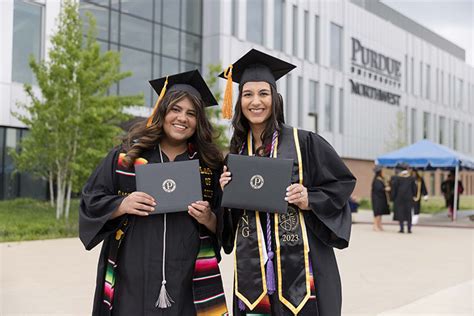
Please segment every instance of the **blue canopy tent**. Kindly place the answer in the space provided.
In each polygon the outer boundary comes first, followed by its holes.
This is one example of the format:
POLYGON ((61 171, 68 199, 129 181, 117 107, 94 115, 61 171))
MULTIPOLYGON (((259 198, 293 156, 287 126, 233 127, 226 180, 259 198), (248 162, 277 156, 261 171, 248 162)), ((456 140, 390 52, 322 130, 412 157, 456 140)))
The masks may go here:
POLYGON ((378 157, 375 162, 378 165, 390 168, 395 168, 398 164, 405 163, 413 168, 429 170, 440 169, 455 169, 455 191, 453 219, 456 220, 457 204, 459 170, 461 169, 474 170, 474 158, 470 157, 439 144, 434 143, 428 140, 422 140, 411 145, 378 157))

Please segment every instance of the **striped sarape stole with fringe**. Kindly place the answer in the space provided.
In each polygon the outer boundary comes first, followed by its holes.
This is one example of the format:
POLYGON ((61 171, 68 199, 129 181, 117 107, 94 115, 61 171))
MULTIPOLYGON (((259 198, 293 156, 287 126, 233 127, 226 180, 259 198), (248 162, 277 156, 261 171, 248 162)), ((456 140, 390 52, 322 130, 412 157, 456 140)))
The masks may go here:
MULTIPOLYGON (((193 277, 193 288, 194 302, 197 316, 220 316, 228 314, 219 267, 211 237, 200 233, 200 249, 196 260, 193 277)), ((117 230, 115 237, 110 246, 105 276, 103 301, 108 307, 111 311, 113 307, 114 290, 117 264, 117 257, 119 248, 125 234, 127 226, 126 220, 121 228, 117 230)))

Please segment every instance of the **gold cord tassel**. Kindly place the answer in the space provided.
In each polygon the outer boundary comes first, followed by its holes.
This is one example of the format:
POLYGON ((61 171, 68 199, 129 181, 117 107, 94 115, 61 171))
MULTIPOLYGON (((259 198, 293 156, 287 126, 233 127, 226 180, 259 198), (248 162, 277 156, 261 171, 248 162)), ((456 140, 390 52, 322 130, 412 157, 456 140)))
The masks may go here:
POLYGON ((152 124, 153 119, 158 109, 159 104, 163 98, 166 92, 168 81, 168 76, 167 76, 163 87, 157 100, 154 106, 153 112, 152 113, 148 119, 147 122, 146 126, 147 128, 151 126, 152 124))
POLYGON ((230 65, 226 70, 224 73, 224 76, 227 80, 224 96, 223 103, 222 111, 224 120, 225 119, 231 119, 232 117, 232 91, 233 93, 232 84, 232 65, 230 65))

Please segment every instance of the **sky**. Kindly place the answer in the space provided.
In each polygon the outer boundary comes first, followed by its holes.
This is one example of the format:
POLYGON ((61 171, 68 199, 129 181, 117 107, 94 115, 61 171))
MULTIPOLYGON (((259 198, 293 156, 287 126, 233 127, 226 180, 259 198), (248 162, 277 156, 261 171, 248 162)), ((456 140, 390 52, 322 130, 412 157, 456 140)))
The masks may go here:
POLYGON ((384 3, 420 24, 424 26, 464 49, 466 53, 466 62, 474 67, 474 0, 380 0, 384 3))

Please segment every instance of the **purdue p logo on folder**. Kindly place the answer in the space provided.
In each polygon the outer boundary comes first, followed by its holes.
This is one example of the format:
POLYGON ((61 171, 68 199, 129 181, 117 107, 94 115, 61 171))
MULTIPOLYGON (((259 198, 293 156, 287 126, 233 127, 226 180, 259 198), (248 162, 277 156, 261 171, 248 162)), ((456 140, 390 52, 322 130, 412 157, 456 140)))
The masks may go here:
POLYGON ((144 192, 154 197, 157 204, 154 211, 149 215, 186 211, 189 204, 202 199, 201 180, 199 169, 199 160, 185 161, 162 163, 157 163, 142 165, 137 165, 135 170, 137 191, 144 192))
POLYGON ((229 154, 227 166, 232 174, 232 178, 231 182, 227 184, 223 191, 222 206, 232 208, 262 211, 274 213, 286 213, 288 204, 285 200, 286 189, 291 183, 291 176, 293 164, 293 159, 286 159, 248 156, 229 154))

